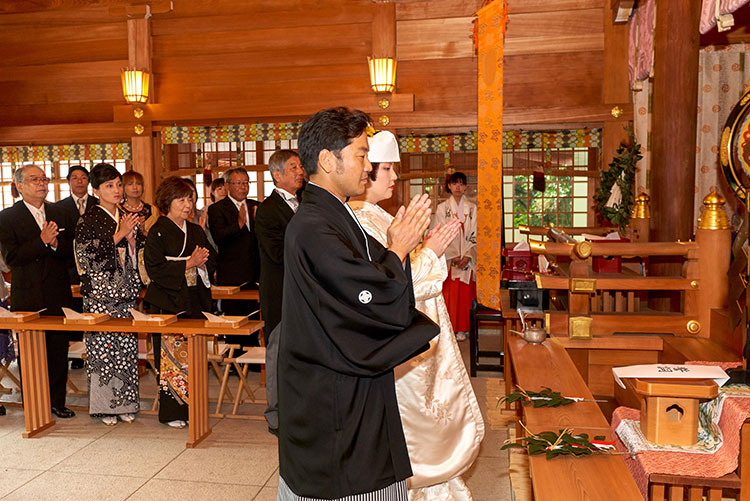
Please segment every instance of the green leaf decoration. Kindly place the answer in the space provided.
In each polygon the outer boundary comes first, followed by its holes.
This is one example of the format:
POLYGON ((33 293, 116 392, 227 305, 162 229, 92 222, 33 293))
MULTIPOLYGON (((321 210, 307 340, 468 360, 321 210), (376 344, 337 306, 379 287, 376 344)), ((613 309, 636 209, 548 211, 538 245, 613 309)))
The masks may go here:
MULTIPOLYGON (((517 443, 509 440, 501 447, 501 450, 526 446, 529 455, 536 455, 545 454, 546 459, 551 459, 558 456, 567 455, 572 455, 576 457, 588 456, 601 453, 609 453, 609 451, 600 449, 591 443, 587 433, 582 433, 574 436, 571 429, 562 429, 557 433, 550 431, 546 431, 536 434, 531 434, 527 437, 520 438, 517 443)), ((595 440, 604 439, 604 437, 596 436, 595 440)))
POLYGON ((609 165, 609 169, 605 171, 600 169, 600 184, 593 197, 597 210, 603 218, 618 226, 622 232, 628 223, 634 203, 634 188, 636 164, 643 157, 640 153, 640 144, 637 143, 632 129, 625 128, 630 138, 630 145, 621 143, 613 160, 609 165), (610 207, 605 206, 616 182, 619 187, 622 195, 621 204, 610 207))
POLYGON ((525 406, 531 405, 535 408, 546 407, 558 407, 562 405, 568 405, 574 402, 574 400, 562 396, 560 392, 553 392, 549 387, 543 387, 542 391, 536 392, 528 391, 518 387, 517 390, 499 399, 498 404, 499 405, 505 402, 511 403, 520 402, 525 406))

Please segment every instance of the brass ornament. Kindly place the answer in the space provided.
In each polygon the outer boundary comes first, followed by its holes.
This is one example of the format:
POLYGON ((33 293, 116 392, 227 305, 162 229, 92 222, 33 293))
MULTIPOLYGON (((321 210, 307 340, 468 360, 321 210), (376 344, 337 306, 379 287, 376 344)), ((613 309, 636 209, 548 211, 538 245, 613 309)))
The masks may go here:
POLYGON ((640 193, 635 199, 635 204, 631 213, 631 218, 636 219, 650 219, 650 196, 645 193, 640 193))
POLYGON ((590 317, 578 316, 580 317, 569 317, 569 337, 572 339, 592 339, 592 327, 593 319, 590 317))
POLYGON ((574 293, 596 293, 596 279, 588 278, 570 278, 570 291, 574 293))
POLYGON ((582 259, 586 259, 591 256, 592 246, 590 242, 586 241, 582 241, 575 244, 575 251, 576 255, 582 259))
POLYGON ((687 322, 686 328, 688 332, 692 334, 696 334, 700 332, 701 330, 701 325, 699 321, 695 320, 691 320, 687 322))
POLYGON ((387 126, 390 122, 390 120, 388 116, 386 115, 381 115, 378 120, 378 123, 382 126, 387 126))
POLYGON ((730 151, 731 130, 729 127, 725 127, 722 133, 720 147, 720 161, 722 165, 729 165, 730 151))
POLYGON ((703 205, 697 225, 698 229, 707 230, 725 230, 731 228, 727 214, 723 207, 726 202, 725 198, 720 194, 714 191, 712 192, 703 199, 703 205))
POLYGON ((144 133, 145 129, 143 125, 141 124, 136 124, 134 127, 134 131, 137 135, 141 135, 144 133))
POLYGON ((138 107, 137 107, 133 109, 133 113, 134 117, 139 119, 144 115, 144 111, 142 108, 138 107))
POLYGON ((698 289, 699 285, 698 281, 696 280, 692 280, 690 283, 691 288, 694 289, 698 289))
POLYGON ((528 241, 531 252, 537 254, 542 253, 542 254, 546 252, 546 242, 531 239, 528 241))
POLYGON ((623 115, 623 110, 618 106, 616 106, 612 108, 611 113, 612 117, 616 118, 616 119, 623 115))
POLYGON ((386 109, 390 106, 390 102, 389 99, 385 98, 383 98, 378 101, 378 106, 382 109, 386 109))

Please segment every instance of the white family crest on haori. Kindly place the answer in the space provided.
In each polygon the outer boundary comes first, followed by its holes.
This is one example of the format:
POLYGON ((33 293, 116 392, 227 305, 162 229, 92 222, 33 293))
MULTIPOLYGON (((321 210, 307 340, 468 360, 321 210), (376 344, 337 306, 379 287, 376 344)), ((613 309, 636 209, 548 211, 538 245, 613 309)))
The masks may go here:
POLYGON ((359 294, 358 299, 359 297, 359 301, 363 304, 368 304, 372 299, 372 295, 370 291, 366 290, 362 290, 359 294))

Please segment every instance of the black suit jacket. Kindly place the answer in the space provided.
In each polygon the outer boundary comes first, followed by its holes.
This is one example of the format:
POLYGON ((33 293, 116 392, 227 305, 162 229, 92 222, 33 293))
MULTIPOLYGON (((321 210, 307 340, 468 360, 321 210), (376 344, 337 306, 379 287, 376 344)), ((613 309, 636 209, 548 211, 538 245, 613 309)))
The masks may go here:
POLYGON ((40 237, 40 230, 35 219, 22 200, 0 212, 0 246, 4 257, 12 272, 12 285, 10 299, 11 309, 21 311, 35 311, 47 307, 45 314, 62 315, 61 307, 71 307, 72 299, 67 264, 73 255, 72 242, 74 235, 74 228, 68 212, 53 204, 45 203, 44 208, 47 221, 54 221, 60 230, 56 251, 44 244, 40 237))
POLYGON ((281 319, 281 310, 283 286, 284 264, 283 260, 284 250, 284 237, 287 226, 295 213, 275 189, 272 194, 261 203, 257 210, 255 218, 255 226, 260 256, 260 285, 259 289, 261 310, 262 316, 265 323, 266 343, 269 335, 281 319))
POLYGON ((238 224, 238 210, 228 195, 222 200, 209 206, 208 211, 209 226, 212 236, 218 247, 217 280, 218 285, 239 285, 245 283, 251 288, 256 288, 255 284, 259 281, 260 269, 260 261, 257 241, 254 226, 254 208, 260 204, 255 200, 247 199, 250 231, 247 227, 240 228, 238 224))
MULTIPOLYGON (((67 211, 70 217, 73 228, 75 228, 80 217, 80 214, 77 206, 71 195, 53 204, 67 211)), ((68 271, 71 284, 79 284, 80 280, 74 260, 72 258, 68 264, 68 271)), ((85 212, 88 212, 99 203, 98 198, 92 195, 88 195, 86 202, 86 207, 85 212)))

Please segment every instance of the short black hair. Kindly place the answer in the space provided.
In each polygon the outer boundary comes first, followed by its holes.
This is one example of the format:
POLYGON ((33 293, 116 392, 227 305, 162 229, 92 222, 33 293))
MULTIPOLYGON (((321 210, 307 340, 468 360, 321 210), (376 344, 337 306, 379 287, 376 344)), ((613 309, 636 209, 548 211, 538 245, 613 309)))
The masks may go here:
MULTIPOLYGON (((69 167, 68 173, 66 177, 67 180, 70 181, 71 175, 76 170, 84 172, 89 179, 90 175, 88 170, 82 166, 80 165, 75 165, 69 167)), ((99 164, 97 165, 101 165, 103 164, 99 164)))
POLYGON ((449 184, 458 182, 465 185, 467 184, 467 177, 464 173, 456 171, 447 178, 446 183, 446 192, 451 193, 449 186, 449 184))
POLYGON ((220 187, 224 187, 226 183, 222 176, 213 180, 210 186, 210 190, 209 192, 211 201, 214 202, 215 198, 214 191, 220 187))
POLYGON ((98 190, 102 183, 103 184, 114 179, 122 179, 121 174, 117 171, 115 167, 110 164, 101 163, 96 165, 95 165, 90 174, 86 171, 87 176, 89 176, 91 187, 98 190))
POLYGON ((193 189, 189 183, 183 178, 176 176, 170 176, 162 181, 155 194, 155 203, 162 214, 166 216, 173 200, 188 196, 192 197, 193 189))
POLYGON ((308 176, 316 173, 318 168, 318 159, 320 151, 327 149, 339 157, 339 152, 347 146, 356 138, 365 132, 371 121, 367 114, 359 110, 351 110, 345 107, 334 107, 317 112, 305 121, 301 127, 298 140, 298 150, 301 162, 308 176))

